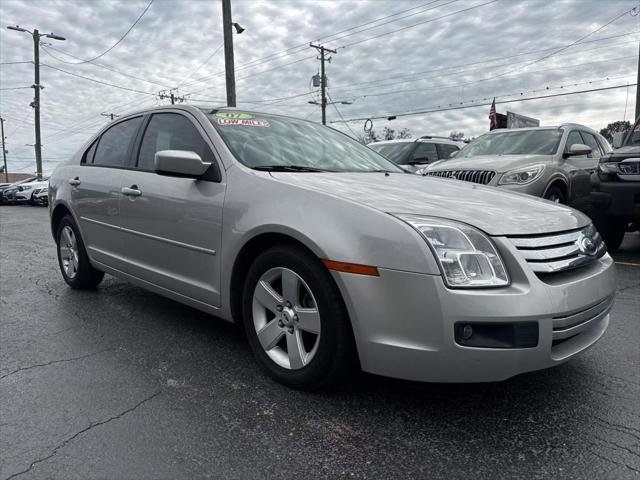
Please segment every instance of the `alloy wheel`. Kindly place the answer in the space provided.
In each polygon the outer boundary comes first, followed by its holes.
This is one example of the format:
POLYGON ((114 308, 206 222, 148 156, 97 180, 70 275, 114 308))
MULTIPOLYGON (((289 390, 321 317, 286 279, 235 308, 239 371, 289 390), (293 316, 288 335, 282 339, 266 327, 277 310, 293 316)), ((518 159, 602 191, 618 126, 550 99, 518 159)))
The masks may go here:
POLYGON ((307 283, 296 273, 290 269, 277 267, 270 269, 261 276, 255 287, 252 305, 254 327, 260 344, 271 360, 281 367, 293 370, 301 369, 312 361, 317 351, 320 339, 321 322, 316 300, 307 283))
POLYGON ((59 249, 62 266, 65 274, 69 279, 75 278, 78 272, 79 264, 79 257, 77 240, 73 229, 67 225, 61 231, 59 242, 59 249))

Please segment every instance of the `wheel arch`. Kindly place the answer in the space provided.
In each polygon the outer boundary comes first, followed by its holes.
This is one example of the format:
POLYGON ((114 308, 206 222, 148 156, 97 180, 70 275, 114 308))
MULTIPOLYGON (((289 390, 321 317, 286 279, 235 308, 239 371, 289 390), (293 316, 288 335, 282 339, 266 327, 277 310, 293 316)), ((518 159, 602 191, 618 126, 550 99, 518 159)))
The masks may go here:
POLYGON ((64 216, 68 214, 73 217, 73 214, 68 206, 63 203, 59 203, 52 209, 51 216, 51 232, 55 241, 56 235, 60 222, 64 216))
MULTIPOLYGON (((271 230, 258 232, 245 242, 239 250, 235 257, 229 282, 229 305, 231 317, 235 323, 239 323, 242 313, 242 301, 243 285, 246 274, 251 265, 260 253, 273 246, 278 245, 293 245, 301 247, 318 259, 324 258, 322 250, 312 242, 306 242, 297 235, 288 232, 271 230)), ((336 286, 342 296, 342 293, 336 284, 336 286)))
POLYGON ((563 177, 555 177, 550 180, 545 189, 543 193, 542 197, 545 198, 548 191, 554 186, 558 187, 564 195, 567 202, 569 201, 569 193, 570 195, 568 183, 566 181, 563 177))

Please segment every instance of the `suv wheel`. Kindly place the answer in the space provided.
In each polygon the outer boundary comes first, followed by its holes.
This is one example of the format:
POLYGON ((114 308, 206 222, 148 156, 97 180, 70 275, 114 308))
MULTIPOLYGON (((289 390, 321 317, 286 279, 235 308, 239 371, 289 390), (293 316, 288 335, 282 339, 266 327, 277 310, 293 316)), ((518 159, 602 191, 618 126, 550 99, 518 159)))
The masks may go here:
POLYGON ((566 199, 563 191, 558 187, 554 185, 548 188, 544 195, 544 198, 555 203, 566 204, 566 199))
POLYGON ((291 387, 305 389, 315 389, 335 382, 349 372, 354 364, 355 348, 348 315, 338 290, 330 274, 318 259, 302 248, 294 246, 276 246, 262 253, 254 262, 250 268, 245 282, 243 294, 243 322, 250 346, 260 365, 276 380, 291 387))
POLYGON ((71 288, 83 290, 95 288, 103 279, 104 273, 93 268, 87 255, 85 247, 74 220, 70 215, 66 215, 60 222, 56 237, 58 258, 60 270, 65 281, 71 288))

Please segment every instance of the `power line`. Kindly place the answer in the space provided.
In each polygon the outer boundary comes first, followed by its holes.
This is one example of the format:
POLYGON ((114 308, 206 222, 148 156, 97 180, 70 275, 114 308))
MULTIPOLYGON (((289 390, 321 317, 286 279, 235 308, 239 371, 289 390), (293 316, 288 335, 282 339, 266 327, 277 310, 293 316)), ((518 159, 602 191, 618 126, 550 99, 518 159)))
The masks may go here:
POLYGON ((29 86, 20 86, 18 87, 4 87, 0 88, 0 90, 4 91, 5 90, 14 90, 25 89, 29 89, 33 87, 29 86))
MULTIPOLYGON (((472 108, 483 106, 490 106, 492 102, 488 102, 479 104, 466 105, 444 108, 437 108, 429 107, 430 109, 415 111, 369 116, 344 120, 345 124, 347 122, 365 121, 369 119, 385 119, 391 116, 397 117, 408 116, 431 113, 472 108)), ((627 86, 636 86, 636 83, 630 84, 625 84, 621 85, 576 91, 556 94, 522 98, 510 100, 497 101, 495 105, 535 100, 539 99, 552 98, 589 93, 594 92, 611 90, 621 88, 627 88, 627 86)), ((474 102, 478 100, 472 100, 464 103, 474 102)), ((339 121, 334 121, 330 123, 342 123, 339 121)))
POLYGON ((205 61, 204 61, 194 70, 178 84, 177 84, 175 88, 177 89, 178 88, 182 85, 197 72, 213 58, 224 45, 223 41, 205 61))
POLYGON ((102 53, 90 59, 84 60, 76 64, 88 63, 92 62, 105 55, 115 48, 118 44, 122 42, 126 37, 135 27, 153 4, 154 0, 150 0, 146 7, 135 21, 123 35, 110 47, 102 53))
POLYGON ((556 51, 549 54, 541 57, 533 61, 526 65, 521 66, 514 69, 508 70, 497 76, 503 76, 512 72, 516 70, 522 69, 549 58, 581 42, 592 35, 603 29, 617 20, 630 13, 637 10, 639 7, 634 7, 630 9, 617 15, 609 21, 596 29, 579 38, 579 39, 561 48, 556 51))
POLYGON ((43 66, 75 77, 80 78, 100 84, 133 92, 148 95, 156 95, 153 93, 139 90, 98 80, 94 78, 88 77, 70 72, 57 67, 46 64, 40 64, 43 66))
MULTIPOLYGON (((169 86, 164 84, 126 73, 111 66, 103 63, 88 62, 91 65, 105 69, 124 76, 130 78, 163 87, 168 88, 169 86)), ((58 61, 67 64, 73 65, 86 64, 87 62, 71 62, 64 60, 57 56, 51 53, 50 49, 73 58, 80 59, 81 61, 81 58, 56 48, 42 44, 41 45, 46 54, 58 61)))
POLYGON ((357 140, 358 136, 351 127, 348 122, 346 122, 342 114, 333 100, 331 96, 327 90, 327 94, 334 108, 343 122, 347 127, 352 134, 357 140))
POLYGON ((8 62, 0 62, 0 65, 7 65, 24 64, 31 64, 34 62, 32 61, 12 61, 8 62))

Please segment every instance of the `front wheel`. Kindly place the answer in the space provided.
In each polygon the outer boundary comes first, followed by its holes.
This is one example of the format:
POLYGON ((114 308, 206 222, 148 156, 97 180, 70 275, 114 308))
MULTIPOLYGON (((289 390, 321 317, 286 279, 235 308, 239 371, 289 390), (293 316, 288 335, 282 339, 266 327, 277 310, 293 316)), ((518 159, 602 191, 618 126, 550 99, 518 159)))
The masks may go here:
POLYGON ((624 238, 627 227, 627 222, 611 219, 606 219, 597 227, 607 247, 607 250, 612 253, 616 252, 619 248, 624 238))
POLYGON ((81 290, 92 289, 96 287, 103 279, 104 273, 93 268, 90 262, 83 242, 76 224, 71 215, 66 215, 60 222, 58 228, 56 237, 58 258, 60 270, 65 281, 72 288, 81 290))
POLYGON ((276 380, 291 387, 303 389, 314 389, 334 383, 351 371, 355 361, 355 346, 347 312, 339 292, 330 274, 318 259, 302 248, 295 246, 276 246, 262 253, 254 262, 250 268, 245 282, 243 294, 243 322, 250 346, 260 365, 276 380))
POLYGON ((566 204, 567 202, 563 191, 558 187, 554 185, 547 189, 544 195, 544 198, 550 201, 561 204, 566 204))

